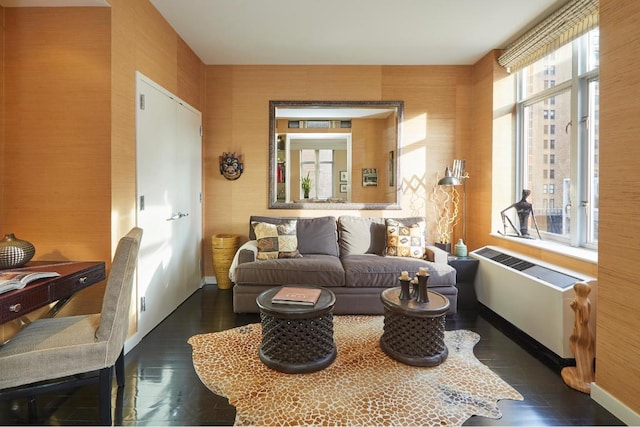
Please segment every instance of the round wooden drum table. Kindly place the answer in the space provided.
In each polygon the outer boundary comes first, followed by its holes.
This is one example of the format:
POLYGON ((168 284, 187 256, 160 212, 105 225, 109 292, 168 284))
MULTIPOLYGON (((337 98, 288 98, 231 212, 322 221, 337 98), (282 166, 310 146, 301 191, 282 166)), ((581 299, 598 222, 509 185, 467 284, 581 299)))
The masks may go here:
POLYGON ((418 303, 415 299, 401 300, 399 298, 401 288, 397 287, 384 290, 381 294, 381 298, 384 308, 384 330, 380 340, 380 346, 387 355, 396 360, 412 366, 436 366, 445 361, 448 355, 448 350, 444 342, 445 322, 450 303, 446 297, 436 292, 428 291, 429 303, 418 303))
POLYGON ((333 309, 335 302, 335 295, 330 290, 322 288, 318 301, 312 306, 308 306, 296 304, 275 304, 271 302, 272 298, 282 287, 275 287, 261 293, 256 300, 260 312, 262 331, 262 342, 259 352, 260 360, 269 367, 278 371, 288 373, 304 373, 318 371, 330 365, 335 359, 337 352, 333 336, 333 309))

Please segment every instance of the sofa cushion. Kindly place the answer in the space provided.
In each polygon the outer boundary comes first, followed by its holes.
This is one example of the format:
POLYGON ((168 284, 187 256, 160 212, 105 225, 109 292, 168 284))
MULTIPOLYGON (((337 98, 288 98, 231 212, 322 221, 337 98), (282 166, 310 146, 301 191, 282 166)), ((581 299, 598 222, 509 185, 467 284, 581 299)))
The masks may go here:
MULTIPOLYGON (((367 218, 345 215, 338 217, 338 230, 340 250, 340 256, 371 254, 383 255, 386 247, 386 222, 384 218, 367 218)), ((424 217, 408 217, 404 218, 394 218, 394 220, 403 225, 410 225, 422 221, 426 222, 424 217)))
POLYGON ((261 222, 253 222, 252 225, 256 236, 258 252, 256 258, 259 260, 264 260, 280 258, 300 258, 301 256, 298 250, 298 243, 296 230, 297 224, 295 220, 289 220, 277 225, 261 222))
POLYGON ((301 254, 322 254, 335 256, 339 256, 339 250, 337 240, 337 221, 335 217, 327 216, 328 217, 308 218, 299 218, 297 228, 298 244, 298 248, 301 254))
POLYGON ((272 259, 239 264, 235 270, 235 279, 237 284, 248 285, 268 285, 272 286, 289 285, 310 285, 328 287, 344 286, 345 273, 339 258, 335 256, 310 254, 298 259, 272 259))
POLYGON ((338 227, 339 241, 341 257, 352 255, 373 254, 382 255, 385 247, 385 236, 386 232, 383 218, 367 218, 344 215, 339 217, 338 222, 338 227))
MULTIPOLYGON (((263 222, 273 224, 280 224, 289 220, 297 220, 297 228, 298 250, 301 255, 314 254, 324 254, 328 255, 339 256, 339 252, 337 240, 337 221, 335 217, 331 216, 312 218, 288 217, 280 217, 250 216, 250 222, 263 222)), ((250 241, 256 239, 253 229, 250 225, 249 236, 250 241)))
POLYGON ((402 271, 408 271, 411 278, 415 277, 419 267, 426 267, 429 275, 428 287, 455 286, 456 280, 456 270, 447 264, 433 263, 429 261, 408 257, 383 257, 371 254, 353 255, 341 257, 345 272, 345 286, 350 287, 393 287, 401 285, 398 279, 402 271))
POLYGON ((411 224, 403 224, 393 219, 386 219, 386 241, 385 256, 411 257, 421 259, 425 259, 425 221, 421 221, 411 224))

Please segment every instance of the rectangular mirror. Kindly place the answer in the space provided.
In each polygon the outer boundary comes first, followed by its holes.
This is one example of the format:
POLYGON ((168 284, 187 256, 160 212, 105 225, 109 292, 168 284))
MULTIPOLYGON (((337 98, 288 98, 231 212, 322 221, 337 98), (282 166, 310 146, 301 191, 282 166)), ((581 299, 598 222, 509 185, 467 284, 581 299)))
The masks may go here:
POLYGON ((400 176, 399 157, 400 126, 403 116, 403 101, 270 101, 269 121, 269 209, 400 209, 400 176))

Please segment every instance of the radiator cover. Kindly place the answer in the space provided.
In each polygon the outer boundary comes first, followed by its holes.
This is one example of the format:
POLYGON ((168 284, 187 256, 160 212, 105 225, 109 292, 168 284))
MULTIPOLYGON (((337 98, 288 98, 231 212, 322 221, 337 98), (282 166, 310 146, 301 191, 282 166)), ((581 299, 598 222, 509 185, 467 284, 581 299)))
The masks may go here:
POLYGON ((592 289, 589 297, 592 306, 590 322, 594 333, 597 292, 597 286, 594 278, 547 263, 499 247, 487 246, 469 253, 469 256, 479 260, 479 266, 474 285, 478 301, 538 342, 552 352, 564 359, 575 358, 569 346, 569 339, 574 323, 574 313, 570 306, 575 296, 573 284, 578 281, 588 282, 592 289))

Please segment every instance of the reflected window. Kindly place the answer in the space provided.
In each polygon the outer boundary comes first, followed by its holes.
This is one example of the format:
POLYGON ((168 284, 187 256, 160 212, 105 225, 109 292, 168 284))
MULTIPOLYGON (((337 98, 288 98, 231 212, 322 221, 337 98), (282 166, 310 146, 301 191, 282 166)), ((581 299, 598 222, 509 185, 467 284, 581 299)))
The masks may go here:
MULTIPOLYGON (((314 150, 306 149, 300 150, 301 160, 301 176, 306 177, 308 173, 311 180, 311 190, 309 194, 310 198, 323 199, 327 199, 333 197, 333 150, 327 149, 318 149, 314 150)), ((300 188, 300 198, 303 198, 302 188, 300 188)))

